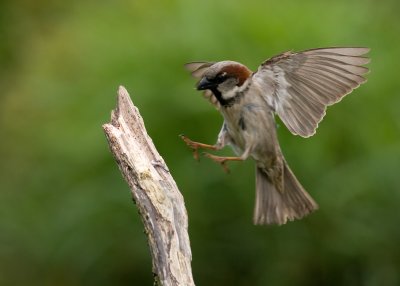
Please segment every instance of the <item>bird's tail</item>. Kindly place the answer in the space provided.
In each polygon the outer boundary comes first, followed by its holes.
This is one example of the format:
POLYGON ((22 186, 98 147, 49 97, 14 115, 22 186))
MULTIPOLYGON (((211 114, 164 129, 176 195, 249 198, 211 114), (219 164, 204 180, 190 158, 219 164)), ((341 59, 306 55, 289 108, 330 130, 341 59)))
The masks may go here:
POLYGON ((271 224, 285 224, 289 220, 300 219, 309 214, 319 207, 309 194, 303 188, 285 161, 284 160, 283 181, 283 190, 279 191, 274 184, 269 178, 266 172, 262 169, 258 167, 256 169, 256 200, 254 214, 254 224, 258 225, 271 224))

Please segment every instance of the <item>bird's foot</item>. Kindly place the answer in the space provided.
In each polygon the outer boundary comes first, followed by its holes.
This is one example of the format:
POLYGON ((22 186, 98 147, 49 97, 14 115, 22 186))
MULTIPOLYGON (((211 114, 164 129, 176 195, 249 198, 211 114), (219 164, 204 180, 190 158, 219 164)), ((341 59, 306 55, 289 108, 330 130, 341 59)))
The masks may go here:
POLYGON ((230 161, 240 161, 244 160, 240 157, 224 157, 218 156, 208 153, 204 152, 203 155, 211 159, 222 166, 222 167, 226 173, 229 173, 230 171, 227 165, 227 162, 230 161))
POLYGON ((182 134, 181 133, 180 137, 186 144, 188 146, 192 149, 193 153, 193 156, 195 160, 199 161, 199 158, 198 149, 202 148, 205 149, 217 150, 217 149, 214 145, 210 145, 193 141, 189 139, 189 138, 182 134))

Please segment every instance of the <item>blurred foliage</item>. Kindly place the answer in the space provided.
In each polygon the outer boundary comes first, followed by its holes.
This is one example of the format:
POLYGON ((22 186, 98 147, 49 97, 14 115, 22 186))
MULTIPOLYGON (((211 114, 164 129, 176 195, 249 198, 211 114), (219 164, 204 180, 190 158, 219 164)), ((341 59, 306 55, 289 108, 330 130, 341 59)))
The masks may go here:
POLYGON ((194 277, 197 285, 400 285, 400 110, 400 85, 398 77, 400 42, 400 1, 330 1, 239 1, 135 0, 95 1, 6 0, 0 2, 0 156, 0 285, 152 285, 151 261, 141 223, 129 192, 108 149, 101 127, 109 118, 118 85, 125 85, 142 114, 148 130, 184 195, 189 215, 194 277), (299 179, 320 205, 320 210, 304 220, 289 223, 281 227, 254 227, 251 222, 254 199, 254 169, 252 161, 231 165, 231 175, 224 174, 220 167, 207 160, 197 163, 177 135, 183 132, 192 139, 214 143, 221 124, 221 116, 193 89, 194 81, 182 67, 183 63, 194 60, 238 60, 254 69, 266 58, 283 51, 338 45, 371 47, 371 71, 368 82, 337 105, 330 108, 316 135, 308 140, 293 136, 281 125, 279 136, 286 157, 299 179))

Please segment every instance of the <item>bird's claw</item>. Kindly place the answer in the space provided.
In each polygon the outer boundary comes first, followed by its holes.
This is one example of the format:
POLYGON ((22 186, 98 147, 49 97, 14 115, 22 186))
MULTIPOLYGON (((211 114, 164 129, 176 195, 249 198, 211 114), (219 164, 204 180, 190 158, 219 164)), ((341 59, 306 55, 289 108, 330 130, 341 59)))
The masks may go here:
POLYGON ((217 156, 206 152, 203 152, 203 155, 206 157, 211 159, 217 163, 221 165, 225 173, 230 173, 230 171, 227 165, 227 161, 228 161, 226 157, 217 156))
POLYGON ((196 161, 199 161, 200 157, 198 153, 199 146, 198 143, 191 140, 189 138, 182 134, 179 135, 179 136, 186 144, 188 146, 192 149, 193 153, 193 156, 196 161))

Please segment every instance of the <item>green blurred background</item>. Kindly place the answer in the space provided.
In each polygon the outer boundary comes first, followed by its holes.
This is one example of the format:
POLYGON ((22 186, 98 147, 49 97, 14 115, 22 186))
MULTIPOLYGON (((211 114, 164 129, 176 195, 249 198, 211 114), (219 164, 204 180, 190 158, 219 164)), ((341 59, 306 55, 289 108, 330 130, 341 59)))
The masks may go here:
POLYGON ((197 285, 400 285, 400 85, 398 68, 400 63, 400 3, 396 1, 227 1, 152 0, 148 1, 90 1, 10 0, 0 2, 0 262, 0 285, 152 285, 151 261, 143 228, 127 187, 109 151, 101 125, 109 121, 118 85, 125 85, 144 117, 147 129, 168 165, 184 196, 189 215, 189 229, 193 254, 193 273, 197 285), (235 59, 254 69, 266 58, 286 50, 297 50, 336 45, 372 47, 369 82, 330 109, 316 136, 309 139, 292 136, 281 123, 279 130, 281 145, 288 161, 299 179, 320 205, 320 210, 307 218, 281 227, 256 227, 251 224, 254 199, 254 162, 231 164, 231 175, 226 175, 219 166, 208 160, 194 161, 189 150, 177 136, 182 133, 201 142, 214 143, 222 121, 218 112, 193 89, 194 81, 182 67, 186 61, 235 59))

